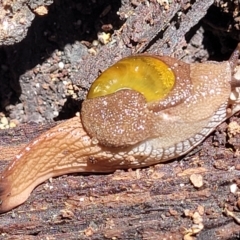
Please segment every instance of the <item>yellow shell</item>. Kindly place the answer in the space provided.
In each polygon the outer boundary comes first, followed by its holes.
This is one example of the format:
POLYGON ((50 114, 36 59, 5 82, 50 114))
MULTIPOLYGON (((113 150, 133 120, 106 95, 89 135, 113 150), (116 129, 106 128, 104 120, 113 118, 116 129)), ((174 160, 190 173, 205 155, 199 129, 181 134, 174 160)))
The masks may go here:
POLYGON ((139 55, 137 56, 132 56, 122 59, 102 73, 94 82, 91 87, 88 94, 87 98, 93 98, 107 95, 115 92, 122 89, 131 89, 141 93, 146 98, 147 102, 149 102, 162 99, 167 96, 172 89, 174 85, 175 81, 175 76, 173 72, 169 66, 165 63, 156 57, 152 56, 144 55, 139 55))

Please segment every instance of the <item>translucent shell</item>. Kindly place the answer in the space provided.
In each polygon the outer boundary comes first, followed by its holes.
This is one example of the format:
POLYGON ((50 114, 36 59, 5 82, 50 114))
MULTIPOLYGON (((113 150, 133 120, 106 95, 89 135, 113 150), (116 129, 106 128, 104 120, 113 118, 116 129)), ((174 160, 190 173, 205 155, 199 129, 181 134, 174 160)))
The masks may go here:
POLYGON ((87 97, 88 99, 107 95, 123 89, 130 89, 142 93, 148 102, 153 101, 160 100, 167 96, 172 89, 174 85, 175 81, 175 76, 173 72, 169 66, 165 63, 156 57, 152 56, 144 55, 139 55, 137 56, 132 56, 122 59, 102 73, 99 77, 95 80, 90 89, 87 97))

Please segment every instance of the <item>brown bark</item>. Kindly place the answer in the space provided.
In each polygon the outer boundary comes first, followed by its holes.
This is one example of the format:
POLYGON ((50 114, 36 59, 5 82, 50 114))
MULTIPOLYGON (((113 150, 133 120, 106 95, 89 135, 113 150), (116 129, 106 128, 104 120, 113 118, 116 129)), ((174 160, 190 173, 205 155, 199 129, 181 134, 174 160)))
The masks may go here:
MULTIPOLYGON (((239 188, 239 178, 240 160, 238 152, 239 142, 239 132, 232 135, 226 135, 228 125, 224 122, 214 134, 209 137, 202 145, 183 158, 165 164, 161 164, 143 169, 125 171, 119 170, 112 174, 70 175, 52 179, 36 188, 26 203, 10 212, 0 215, 0 239, 136 239, 190 239, 193 235, 198 239, 235 239, 239 236, 240 228, 238 224, 239 201, 237 191, 230 190, 230 186, 239 188), (201 176, 204 181, 201 185, 201 176)), ((184 36, 205 14, 212 1, 195 1, 190 11, 187 1, 181 1, 181 5, 175 0, 163 14, 163 7, 154 1, 150 1, 150 6, 139 3, 135 8, 129 3, 123 5, 122 14, 133 11, 138 14, 132 14, 120 30, 115 33, 115 45, 105 45, 95 57, 90 56, 86 57, 84 66, 77 66, 78 71, 73 77, 73 83, 79 87, 88 88, 90 84, 98 74, 99 69, 104 70, 114 61, 124 56, 145 50, 158 53, 183 55, 180 50, 184 44, 184 36), (178 23, 175 19, 179 10, 185 8, 185 16, 180 20, 180 27, 176 28, 178 23), (154 37, 163 35, 157 42, 154 37), (146 17, 142 23, 142 16, 146 17), (160 19, 160 15, 164 20, 160 19)), ((0 131, 0 146, 1 154, 0 169, 4 169, 17 150, 43 131, 54 125, 55 124, 37 125, 30 124, 22 125, 12 130, 0 131)), ((233 117, 230 121, 239 121, 237 117, 233 117)))

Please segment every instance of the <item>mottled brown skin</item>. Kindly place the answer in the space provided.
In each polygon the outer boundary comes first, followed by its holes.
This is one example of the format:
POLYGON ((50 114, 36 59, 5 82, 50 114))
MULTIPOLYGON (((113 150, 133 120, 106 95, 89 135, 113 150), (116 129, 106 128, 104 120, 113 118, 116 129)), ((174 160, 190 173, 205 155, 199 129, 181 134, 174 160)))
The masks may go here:
POLYGON ((133 90, 125 89, 103 97, 95 98, 84 101, 81 112, 81 118, 85 128, 90 136, 94 138, 103 145, 113 147, 127 147, 149 138, 158 136, 152 131, 154 127, 154 123, 156 120, 153 112, 150 113, 147 107, 146 101, 143 95, 133 90), (98 123, 93 125, 93 122, 98 123))
POLYGON ((236 50, 229 62, 216 63, 211 62, 188 65, 167 57, 159 58, 173 64, 169 66, 174 70, 177 78, 174 90, 164 99, 160 101, 147 103, 142 95, 132 90, 121 90, 111 95, 88 100, 83 103, 82 120, 76 117, 58 125, 31 142, 19 153, 8 167, 2 174, 0 180, 0 212, 6 212, 26 201, 32 190, 38 185, 49 178, 73 172, 112 172, 117 169, 137 168, 147 166, 172 159, 185 154, 198 144, 225 119, 239 110, 239 96, 233 99, 229 97, 234 90, 232 85, 233 67, 240 53, 236 50))

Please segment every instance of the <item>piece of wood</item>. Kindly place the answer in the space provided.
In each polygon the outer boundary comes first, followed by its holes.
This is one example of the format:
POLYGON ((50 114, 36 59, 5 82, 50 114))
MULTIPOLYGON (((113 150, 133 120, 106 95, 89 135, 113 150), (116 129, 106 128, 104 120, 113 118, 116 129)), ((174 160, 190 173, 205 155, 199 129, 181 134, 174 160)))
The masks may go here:
MULTIPOLYGON (((52 179, 37 187, 26 202, 17 208, 7 213, 0 215, 0 239, 140 239, 191 239, 195 236, 199 239, 233 239, 239 235, 240 228, 238 224, 239 199, 238 198, 240 170, 239 143, 239 131, 232 135, 227 135, 228 124, 224 123, 205 142, 183 158, 171 162, 142 169, 125 171, 119 170, 111 174, 73 174, 52 179), (197 174, 203 178, 202 186, 197 188, 199 179, 193 177, 197 174)), ((167 20, 164 24, 157 18, 160 8, 154 8, 156 1, 151 1, 149 9, 141 2, 135 9, 128 1, 125 7, 127 7, 138 15, 131 15, 116 37, 120 39, 115 46, 104 46, 97 56, 87 58, 84 67, 78 65, 79 71, 73 79, 74 84, 87 87, 98 73, 98 69, 105 69, 111 62, 129 54, 139 52, 147 46, 162 29, 168 29, 168 24, 182 6, 176 1, 170 6, 170 11, 164 15, 167 20), (148 35, 149 29, 139 28, 144 32, 137 38, 129 33, 136 29, 137 23, 147 11, 151 14, 156 14, 157 28, 151 28, 152 33, 148 35), (133 39, 136 44, 132 47, 133 39)), ((10 153, 14 154, 19 144, 23 145, 37 135, 52 126, 48 124, 43 126, 30 125, 22 126, 14 130, 7 130, 0 135, 0 148, 8 147, 5 153, 1 155, 0 167, 1 171, 9 163, 10 153), (17 135, 17 142, 10 138, 17 135)), ((175 49, 182 45, 183 37, 196 21, 195 16, 201 18, 200 9, 203 3, 207 4, 203 14, 211 4, 209 1, 195 1, 194 7, 189 18, 189 25, 177 31, 169 28, 167 36, 163 30, 164 47, 172 33, 177 40, 177 44, 173 44, 175 49)), ((231 121, 239 122, 238 117, 232 117, 231 121)))

